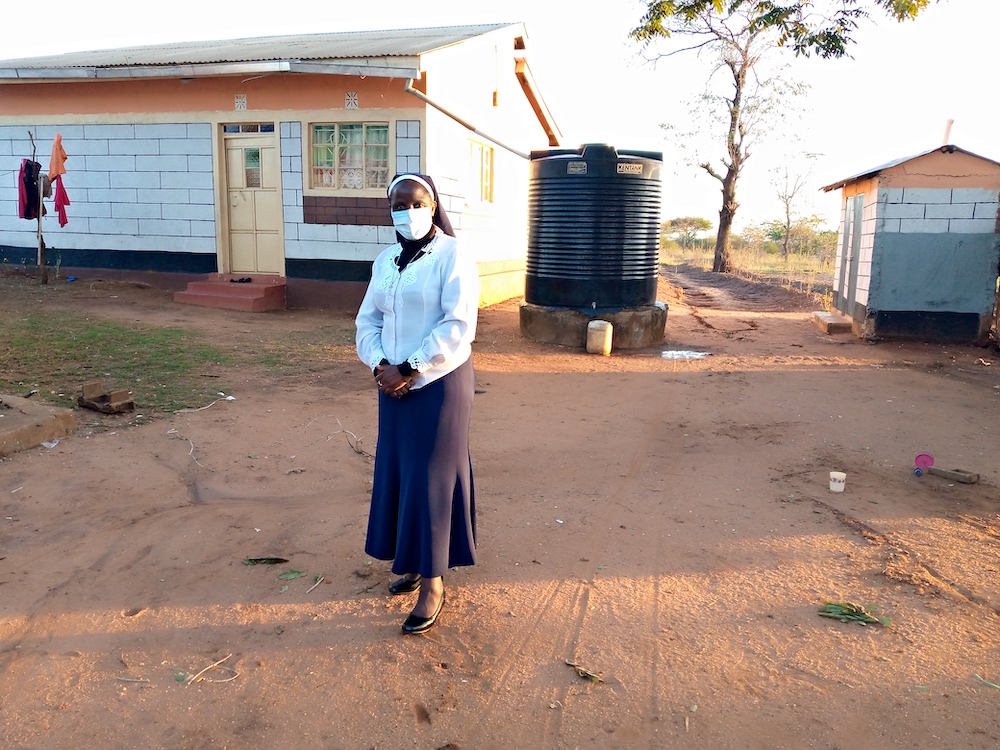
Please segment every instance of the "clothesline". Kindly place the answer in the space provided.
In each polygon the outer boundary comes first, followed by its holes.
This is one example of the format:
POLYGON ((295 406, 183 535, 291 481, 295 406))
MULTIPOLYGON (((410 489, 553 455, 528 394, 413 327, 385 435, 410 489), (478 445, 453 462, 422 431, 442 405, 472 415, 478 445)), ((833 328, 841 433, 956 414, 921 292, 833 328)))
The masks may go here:
POLYGON ((54 190, 54 203, 61 228, 68 223, 66 208, 70 203, 63 184, 62 175, 66 174, 65 162, 68 157, 62 145, 62 135, 56 132, 52 146, 52 152, 48 172, 43 172, 41 164, 37 160, 37 144, 33 133, 29 129, 28 134, 32 147, 32 157, 21 159, 21 166, 18 172, 18 214, 20 218, 36 221, 38 242, 37 263, 41 272, 41 284, 48 284, 48 272, 46 260, 46 246, 43 234, 43 218, 47 212, 44 201, 50 185, 54 190))
MULTIPOLYGON (((66 172, 65 163, 68 156, 62 144, 62 135, 56 132, 53 142, 51 157, 47 173, 43 172, 41 165, 35 160, 37 152, 34 136, 29 129, 28 134, 32 144, 32 159, 22 159, 18 182, 19 197, 18 212, 20 217, 28 220, 43 217, 47 212, 42 199, 54 193, 54 203, 60 227, 66 226, 68 219, 66 208, 71 202, 66 192, 62 177, 66 172)), ((44 253, 44 241, 42 235, 41 222, 38 227, 40 256, 44 253)))

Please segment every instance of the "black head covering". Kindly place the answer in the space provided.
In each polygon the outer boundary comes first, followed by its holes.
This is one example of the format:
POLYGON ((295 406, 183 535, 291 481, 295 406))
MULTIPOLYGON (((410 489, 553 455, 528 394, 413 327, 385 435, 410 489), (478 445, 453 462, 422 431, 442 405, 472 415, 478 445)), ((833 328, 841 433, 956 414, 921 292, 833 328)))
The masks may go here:
MULTIPOLYGON (((432 218, 433 224, 440 228, 444 233, 455 238, 455 233, 449 218, 444 209, 434 182, 430 176, 423 174, 412 172, 395 174, 393 179, 390 183, 401 176, 404 177, 411 175, 420 178, 430 186, 432 190, 432 196, 435 202, 436 208, 432 218)), ((408 243, 411 241, 405 240, 397 231, 397 239, 402 243, 408 243)))

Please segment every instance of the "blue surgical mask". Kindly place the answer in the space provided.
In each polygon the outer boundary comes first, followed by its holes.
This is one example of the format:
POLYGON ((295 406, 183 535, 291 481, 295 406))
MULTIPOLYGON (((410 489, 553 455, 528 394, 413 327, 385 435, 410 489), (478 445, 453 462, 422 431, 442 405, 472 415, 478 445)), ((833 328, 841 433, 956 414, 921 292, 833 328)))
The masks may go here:
POLYGON ((427 236, 432 226, 432 211, 430 206, 425 207, 391 212, 394 228, 401 236, 408 240, 418 240, 427 236))

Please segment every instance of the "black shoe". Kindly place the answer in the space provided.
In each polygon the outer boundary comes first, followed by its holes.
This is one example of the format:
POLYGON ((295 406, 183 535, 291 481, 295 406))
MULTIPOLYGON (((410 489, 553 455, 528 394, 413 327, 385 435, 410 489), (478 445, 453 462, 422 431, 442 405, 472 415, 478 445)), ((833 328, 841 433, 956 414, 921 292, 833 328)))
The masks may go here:
POLYGON ((418 575, 416 579, 410 580, 404 577, 399 579, 394 582, 389 584, 389 591, 391 595, 398 595, 412 592, 417 590, 420 585, 421 577, 418 575))
POLYGON ((434 624, 443 607, 445 596, 443 591, 438 607, 432 616, 427 618, 417 617, 411 613, 404 622, 402 626, 402 630, 404 634, 417 634, 425 632, 431 628, 434 624))

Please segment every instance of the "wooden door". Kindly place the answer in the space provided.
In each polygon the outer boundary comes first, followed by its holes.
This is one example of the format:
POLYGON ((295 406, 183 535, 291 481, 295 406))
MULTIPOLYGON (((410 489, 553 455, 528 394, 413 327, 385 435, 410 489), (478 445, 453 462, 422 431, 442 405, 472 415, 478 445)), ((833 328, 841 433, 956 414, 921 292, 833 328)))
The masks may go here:
POLYGON ((225 140, 228 223, 229 229, 229 272, 235 274, 259 274, 284 275, 284 264, 279 150, 275 134, 227 135, 225 140))

